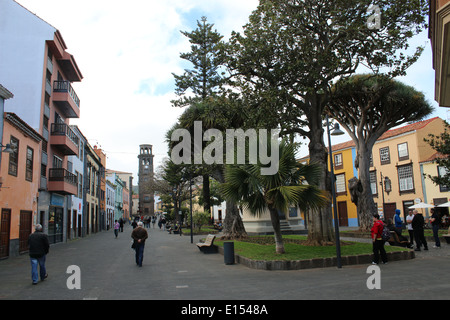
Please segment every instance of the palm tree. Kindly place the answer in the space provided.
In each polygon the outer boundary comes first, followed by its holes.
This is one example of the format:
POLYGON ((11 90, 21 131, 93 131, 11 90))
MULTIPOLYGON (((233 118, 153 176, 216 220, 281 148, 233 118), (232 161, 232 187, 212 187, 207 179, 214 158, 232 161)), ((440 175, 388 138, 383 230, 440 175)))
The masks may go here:
POLYGON ((283 139, 279 145, 279 159, 278 172, 273 175, 261 175, 261 164, 227 165, 225 171, 225 182, 222 186, 222 190, 225 197, 240 204, 254 215, 260 215, 267 210, 269 210, 275 238, 276 248, 276 253, 283 254, 285 251, 282 237, 278 212, 287 212, 290 206, 297 206, 303 210, 320 207, 328 203, 329 201, 327 194, 318 188, 317 184, 320 178, 321 172, 320 167, 313 164, 304 165, 299 163, 295 158, 296 150, 296 146, 283 139))

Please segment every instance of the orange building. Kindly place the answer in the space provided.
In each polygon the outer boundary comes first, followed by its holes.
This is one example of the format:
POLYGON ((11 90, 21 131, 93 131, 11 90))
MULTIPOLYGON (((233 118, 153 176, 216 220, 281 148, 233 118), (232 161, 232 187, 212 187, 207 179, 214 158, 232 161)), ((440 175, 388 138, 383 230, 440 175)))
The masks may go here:
POLYGON ((39 153, 42 137, 33 129, 21 119, 13 113, 4 113, 4 124, 2 145, 9 144, 13 152, 11 153, 3 153, 0 171, 0 205, 1 211, 0 254, 0 258, 17 255, 28 250, 28 238, 32 231, 32 225, 36 224, 37 216, 38 191, 40 175, 40 160, 39 153))

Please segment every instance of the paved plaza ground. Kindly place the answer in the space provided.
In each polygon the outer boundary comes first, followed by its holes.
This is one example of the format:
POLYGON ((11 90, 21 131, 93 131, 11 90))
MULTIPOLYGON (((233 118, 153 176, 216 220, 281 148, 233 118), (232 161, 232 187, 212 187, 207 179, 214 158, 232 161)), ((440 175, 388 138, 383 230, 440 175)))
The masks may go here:
POLYGON ((143 267, 139 268, 135 263, 134 252, 131 248, 131 227, 127 226, 116 240, 112 231, 101 232, 84 238, 63 243, 52 245, 47 258, 48 279, 32 286, 30 272, 30 262, 27 254, 0 260, 0 299, 13 300, 176 300, 196 301, 200 305, 202 301, 265 301, 350 299, 354 300, 393 299, 413 300, 418 299, 432 300, 441 299, 449 299, 450 282, 449 277, 450 245, 442 243, 442 249, 433 249, 431 242, 429 251, 416 252, 416 259, 393 262, 379 266, 381 289, 369 289, 366 282, 372 274, 368 272, 368 265, 345 266, 340 269, 334 267, 291 271, 272 271, 252 269, 239 264, 226 265, 222 254, 202 254, 194 244, 206 236, 194 236, 193 245, 189 236, 174 235, 156 228, 149 228, 150 237, 146 242, 143 267), (73 273, 67 273, 68 266, 78 266, 80 271, 80 289, 69 289, 67 283, 73 273))

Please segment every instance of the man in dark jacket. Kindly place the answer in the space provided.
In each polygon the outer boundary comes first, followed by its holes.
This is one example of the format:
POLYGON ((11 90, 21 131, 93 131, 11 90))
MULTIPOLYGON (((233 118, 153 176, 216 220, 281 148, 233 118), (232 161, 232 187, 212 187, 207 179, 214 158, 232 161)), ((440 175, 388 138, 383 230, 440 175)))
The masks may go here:
POLYGON ((48 277, 47 276, 45 264, 46 256, 49 251, 49 243, 47 235, 43 233, 42 225, 38 224, 35 227, 35 233, 31 234, 28 240, 29 250, 29 254, 31 262, 31 266, 32 282, 35 286, 38 282, 38 264, 39 266, 39 272, 41 281, 48 277))
POLYGON ((428 250, 427 242, 424 236, 424 226, 425 222, 423 216, 416 211, 418 210, 414 210, 414 217, 412 220, 411 224, 413 229, 415 241, 416 241, 416 247, 415 251, 421 251, 420 247, 423 243, 425 251, 426 250, 428 250))
POLYGON ((131 237, 133 238, 134 242, 134 248, 136 252, 135 259, 136 257, 136 264, 140 267, 142 267, 144 249, 145 245, 145 241, 148 237, 147 229, 143 228, 143 223, 139 222, 136 227, 132 232, 131 237))

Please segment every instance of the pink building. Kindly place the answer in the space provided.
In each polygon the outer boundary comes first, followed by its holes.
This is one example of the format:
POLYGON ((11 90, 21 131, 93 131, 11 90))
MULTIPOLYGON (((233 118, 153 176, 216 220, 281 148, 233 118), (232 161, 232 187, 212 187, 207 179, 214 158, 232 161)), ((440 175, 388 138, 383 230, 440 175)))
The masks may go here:
POLYGON ((80 100, 74 88, 74 83, 82 80, 82 75, 74 58, 67 50, 66 44, 60 32, 54 27, 13 0, 0 0, 1 24, 0 41, 2 48, 0 52, 0 83, 13 92, 15 96, 5 106, 5 111, 13 112, 43 138, 40 146, 34 149, 39 168, 36 180, 39 186, 39 194, 37 202, 37 218, 32 222, 42 224, 52 243, 64 241, 67 236, 70 206, 70 196, 78 194, 77 178, 72 169, 72 165, 68 159, 68 155, 79 155, 79 138, 69 126, 69 119, 80 117, 80 100))

